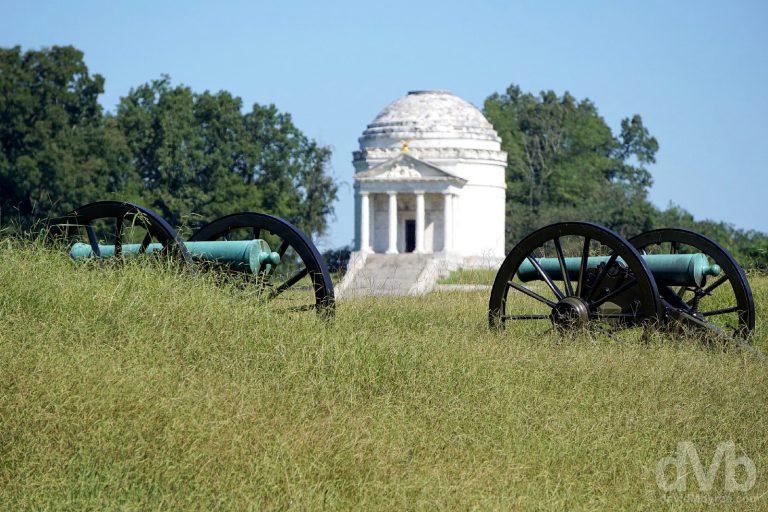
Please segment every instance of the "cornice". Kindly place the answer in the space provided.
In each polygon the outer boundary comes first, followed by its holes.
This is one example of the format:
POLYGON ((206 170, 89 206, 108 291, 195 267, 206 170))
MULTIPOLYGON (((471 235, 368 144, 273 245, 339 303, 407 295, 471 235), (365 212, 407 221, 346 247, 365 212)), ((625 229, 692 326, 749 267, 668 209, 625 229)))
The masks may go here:
MULTIPOLYGON (((473 149, 465 148, 410 148, 410 154, 415 157, 422 160, 485 160, 498 162, 506 164, 507 156, 506 152, 499 150, 473 149)), ((369 148, 353 152, 353 162, 366 162, 374 160, 387 160, 396 157, 402 150, 396 147, 389 148, 369 148)))

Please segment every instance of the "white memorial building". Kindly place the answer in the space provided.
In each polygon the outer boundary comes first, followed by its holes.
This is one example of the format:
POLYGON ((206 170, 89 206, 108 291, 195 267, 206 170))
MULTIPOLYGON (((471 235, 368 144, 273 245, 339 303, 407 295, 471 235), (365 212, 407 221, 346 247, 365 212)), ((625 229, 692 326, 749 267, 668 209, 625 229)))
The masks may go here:
POLYGON ((447 91, 412 91, 385 107, 367 127, 359 139, 359 150, 353 153, 355 200, 355 250, 351 266, 352 273, 363 267, 365 259, 374 260, 380 255, 399 255, 399 259, 388 256, 389 266, 406 264, 406 253, 415 254, 451 263, 453 268, 464 266, 495 266, 505 257, 505 181, 506 153, 501 150, 499 136, 481 112, 471 104, 447 91))
POLYGON ((412 91, 386 107, 366 128, 359 140, 359 151, 354 152, 356 207, 356 248, 361 251, 392 254, 407 252, 428 253, 447 252, 463 257, 504 258, 505 184, 506 153, 500 150, 500 138, 480 111, 471 104, 446 91, 412 91))

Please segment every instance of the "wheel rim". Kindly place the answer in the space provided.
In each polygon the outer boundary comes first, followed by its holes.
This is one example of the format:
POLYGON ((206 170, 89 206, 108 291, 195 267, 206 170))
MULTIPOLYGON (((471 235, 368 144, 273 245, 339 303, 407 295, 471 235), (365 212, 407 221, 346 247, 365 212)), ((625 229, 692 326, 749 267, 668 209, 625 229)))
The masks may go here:
POLYGON ((489 302, 489 325, 493 328, 504 328, 508 322, 548 320, 557 327, 566 328, 578 326, 607 324, 614 328, 624 328, 658 320, 662 311, 657 289, 648 269, 637 250, 617 233, 598 225, 580 222, 567 222, 550 225, 531 234, 514 247, 504 260, 495 278, 489 302), (517 273, 526 261, 536 270, 537 280, 523 282, 517 273), (587 268, 585 255, 607 257, 604 263, 595 268, 587 268), (549 260, 560 272, 554 272, 542 267, 543 257, 554 259, 549 260))
POLYGON ((755 325, 755 308, 752 292, 743 270, 729 252, 716 242, 701 234, 689 230, 668 228, 650 231, 636 236, 628 240, 640 251, 649 254, 673 254, 691 252, 701 252, 721 267, 723 274, 717 278, 710 278, 700 286, 674 288, 667 286, 658 286, 667 309, 686 323, 715 332, 748 340, 755 325))
POLYGON ((259 284, 265 287, 265 299, 272 301, 283 300, 286 309, 295 310, 315 309, 320 316, 333 316, 335 311, 334 291, 327 265, 310 239, 300 230, 290 223, 278 217, 268 214, 249 212, 242 212, 222 217, 202 227, 193 234, 189 241, 205 241, 239 239, 263 239, 267 241, 271 249, 280 255, 282 262, 273 269, 269 268, 260 273, 259 284))
POLYGON ((163 249, 152 254, 164 254, 191 266, 191 258, 175 230, 160 216, 148 209, 132 203, 116 201, 100 201, 81 206, 63 217, 50 221, 48 235, 50 239, 70 245, 78 242, 88 244, 95 258, 101 258, 100 245, 114 245, 114 255, 120 259, 123 244, 132 243, 140 244, 139 253, 144 253, 150 243, 160 243, 163 249))

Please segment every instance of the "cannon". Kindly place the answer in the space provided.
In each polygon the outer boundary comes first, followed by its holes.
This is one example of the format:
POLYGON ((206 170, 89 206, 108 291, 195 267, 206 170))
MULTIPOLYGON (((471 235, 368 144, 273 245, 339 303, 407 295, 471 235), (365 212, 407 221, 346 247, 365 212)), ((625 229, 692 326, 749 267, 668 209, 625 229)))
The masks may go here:
MULTIPOLYGON (((268 271, 279 264, 281 260, 280 254, 273 252, 264 240, 200 241, 199 242, 189 241, 184 244, 188 253, 195 259, 223 264, 230 268, 257 275, 262 269, 268 271)), ((96 257, 106 258, 115 256, 117 245, 99 245, 94 248, 89 243, 75 242, 70 249, 70 255, 74 260, 78 260, 96 257)), ((151 243, 145 247, 140 244, 121 244, 121 251, 123 256, 158 253, 162 252, 164 248, 161 243, 151 243)))
POLYGON ((244 285, 256 286, 263 300, 278 302, 285 310, 296 311, 313 310, 325 317, 333 316, 335 309, 333 285, 325 262, 308 236, 295 226, 279 217, 263 213, 242 212, 224 216, 204 225, 195 231, 188 240, 182 241, 175 229, 155 212, 133 203, 116 201, 99 201, 82 206, 60 218, 49 221, 48 236, 59 243, 65 243, 73 260, 123 261, 129 258, 165 258, 174 260, 189 270, 216 269, 242 278, 244 285))
POLYGON ((682 325, 702 330, 730 339, 748 341, 755 325, 755 307, 751 290, 743 270, 725 248, 703 235, 683 229, 657 229, 626 239, 608 228, 587 222, 564 222, 547 226, 528 235, 511 250, 498 270, 491 291, 488 317, 491 328, 501 329, 511 322, 548 322, 558 329, 597 326, 612 330, 652 325, 665 326, 682 325))
MULTIPOLYGON (((641 255, 658 285, 676 286, 701 286, 706 282, 707 276, 717 276, 722 272, 719 265, 710 263, 706 255, 702 253, 663 255, 641 255)), ((542 270, 554 280, 563 280, 562 273, 558 258, 540 258, 538 263, 542 270)), ((523 283, 541 278, 538 271, 531 261, 525 260, 517 271, 517 275, 523 283)), ((581 257, 565 257, 564 261, 569 280, 573 281, 577 280, 581 267, 581 257)), ((598 266, 608 264, 610 256, 588 256, 586 270, 593 272, 598 266)), ((628 266, 621 258, 617 258, 616 263, 620 268, 628 266)))

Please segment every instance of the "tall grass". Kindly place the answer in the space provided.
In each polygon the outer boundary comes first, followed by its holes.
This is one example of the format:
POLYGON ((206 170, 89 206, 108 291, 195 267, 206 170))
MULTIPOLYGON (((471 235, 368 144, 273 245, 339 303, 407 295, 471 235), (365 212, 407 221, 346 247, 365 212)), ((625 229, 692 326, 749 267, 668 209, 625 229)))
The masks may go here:
MULTIPOLYGON (((579 335, 563 338, 534 323, 494 334, 486 328, 487 293, 436 293, 416 298, 366 298, 341 302, 334 322, 326 323, 309 313, 284 313, 261 305, 253 292, 213 282, 215 277, 129 263, 124 267, 73 264, 65 255, 31 243, 0 241, 0 509, 380 509, 532 509, 605 510, 669 508, 701 509, 701 499, 729 499, 735 508, 768 509, 768 461, 767 369, 747 354, 708 347, 694 339, 656 333, 649 340, 632 331, 617 336, 579 335), (730 440, 757 465, 757 482, 747 494, 726 491, 721 467, 712 492, 702 494, 691 475, 686 493, 663 493, 656 484, 656 462, 673 453, 679 441, 693 441, 707 467, 719 443, 730 440)), ((758 308, 768 302, 768 280, 753 278, 758 308)), ((755 345, 768 350, 768 338, 760 315, 755 345)))

